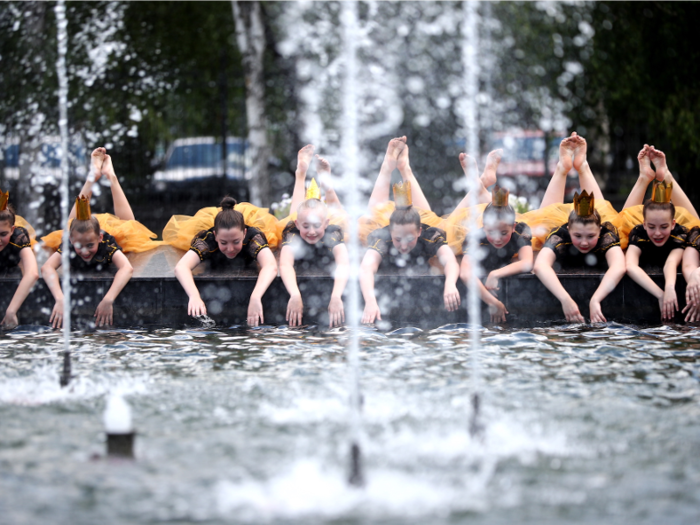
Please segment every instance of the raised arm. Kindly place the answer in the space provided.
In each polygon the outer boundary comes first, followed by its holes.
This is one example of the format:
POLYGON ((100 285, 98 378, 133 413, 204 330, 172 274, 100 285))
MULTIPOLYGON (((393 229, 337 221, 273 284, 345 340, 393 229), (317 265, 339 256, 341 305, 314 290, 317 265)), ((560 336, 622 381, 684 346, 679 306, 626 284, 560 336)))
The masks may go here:
POLYGON ((193 316, 202 316, 207 314, 205 303, 202 300, 192 274, 193 269, 199 265, 201 261, 197 253, 189 249, 183 256, 177 264, 174 270, 174 274, 189 297, 188 308, 188 315, 193 316))
POLYGON ((260 268, 256 284, 249 301, 249 306, 247 314, 247 321, 250 326, 257 326, 264 323, 264 317, 262 305, 262 297, 278 274, 278 268, 275 258, 270 249, 268 247, 261 249, 257 256, 257 262, 260 268))
POLYGON ((349 257, 347 247, 344 243, 340 243, 333 248, 333 252, 335 260, 334 284, 328 309, 329 315, 329 327, 341 326, 345 321, 344 308, 342 298, 349 276, 349 257))
POLYGON ((287 308, 286 319, 290 326, 300 326, 302 322, 303 312, 303 303, 300 291, 298 287, 296 273, 294 267, 294 255, 291 246, 286 245, 281 248, 279 263, 279 269, 281 278, 290 297, 287 308))
POLYGON ((368 249, 363 258, 360 269, 360 285, 365 304, 362 320, 362 323, 373 323, 377 320, 381 320, 381 313, 375 295, 375 276, 381 263, 382 257, 380 253, 372 249, 368 249))
POLYGON ((118 269, 111 286, 97 307, 94 315, 96 318, 96 326, 103 326, 113 324, 113 303, 131 278, 133 272, 133 268, 125 255, 121 250, 117 250, 112 257, 112 261, 118 269))
POLYGON ((16 327, 18 324, 17 312, 27 297, 34 285, 38 280, 38 271, 36 259, 34 253, 30 247, 25 247, 20 250, 20 266, 22 273, 22 277, 10 303, 7 308, 4 318, 0 322, 0 326, 9 329, 16 327))
POLYGON ((624 254, 619 246, 614 246, 609 249, 606 254, 606 260, 608 264, 608 269, 595 292, 591 298, 589 305, 590 311, 591 322, 607 322, 602 312, 601 303, 616 287, 626 272, 626 263, 624 254))
POLYGON ((556 255, 554 251, 548 248, 543 248, 540 252, 534 266, 534 272, 547 289, 560 301, 567 321, 583 323, 585 320, 581 314, 577 304, 571 297, 561 283, 553 268, 554 263, 556 259, 556 255))

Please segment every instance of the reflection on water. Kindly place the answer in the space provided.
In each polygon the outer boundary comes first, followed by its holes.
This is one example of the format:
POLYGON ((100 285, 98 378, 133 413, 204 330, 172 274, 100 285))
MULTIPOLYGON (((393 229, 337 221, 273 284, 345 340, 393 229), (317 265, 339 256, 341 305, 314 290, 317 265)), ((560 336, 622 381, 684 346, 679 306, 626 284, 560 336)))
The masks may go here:
POLYGON ((482 360, 485 443, 471 442, 468 430, 470 391, 469 335, 465 325, 450 325, 430 331, 364 332, 361 347, 367 488, 359 491, 346 487, 348 399, 344 347, 348 334, 343 328, 327 332, 266 327, 261 329, 124 330, 75 335, 72 367, 75 378, 66 390, 59 387, 63 347, 58 333, 27 328, 0 335, 0 513, 6 523, 151 523, 155 522, 414 523, 601 523, 695 523, 700 502, 700 416, 698 378, 700 367, 700 331, 668 327, 645 329, 614 324, 600 330, 563 327, 524 331, 484 330, 482 360), (136 464, 91 460, 105 448, 101 417, 107 392, 121 391, 132 405, 137 433, 136 464))

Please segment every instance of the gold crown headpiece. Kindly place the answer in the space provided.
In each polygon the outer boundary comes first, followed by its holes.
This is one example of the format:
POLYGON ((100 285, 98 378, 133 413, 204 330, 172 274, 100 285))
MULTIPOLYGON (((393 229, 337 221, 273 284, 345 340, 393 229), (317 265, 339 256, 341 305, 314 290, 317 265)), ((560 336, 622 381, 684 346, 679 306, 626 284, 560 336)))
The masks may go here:
POLYGON ((412 205, 412 201, 411 186, 410 181, 404 181, 404 182, 393 184, 393 191, 395 203, 396 208, 404 207, 404 208, 408 207, 412 205))
POLYGON ((0 212, 6 210, 9 199, 9 190, 6 192, 2 192, 2 190, 0 190, 0 212))
POLYGON ((319 199, 320 201, 321 196, 321 192, 319 187, 314 178, 312 178, 311 182, 306 192, 306 200, 311 199, 319 199))
POLYGON ((667 183, 664 181, 654 181, 652 188, 652 192, 651 201, 658 203, 669 203, 671 199, 673 184, 672 182, 667 183))
POLYGON ((83 221, 91 219, 91 213, 89 199, 82 194, 78 197, 76 197, 75 205, 76 207, 76 219, 83 221))
POLYGON ((497 207, 505 207, 509 205, 509 190, 503 188, 496 184, 492 191, 492 198, 491 205, 497 207))
POLYGON ((574 196, 574 209, 576 213, 579 217, 583 217, 588 216, 593 214, 595 210, 595 199, 592 193, 590 194, 584 189, 579 195, 578 191, 574 196))

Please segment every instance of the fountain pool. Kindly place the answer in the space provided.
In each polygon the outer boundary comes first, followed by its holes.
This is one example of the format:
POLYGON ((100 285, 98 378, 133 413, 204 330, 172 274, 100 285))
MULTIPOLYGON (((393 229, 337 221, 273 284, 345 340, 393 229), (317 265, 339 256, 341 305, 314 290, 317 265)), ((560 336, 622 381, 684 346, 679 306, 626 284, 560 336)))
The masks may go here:
POLYGON ((182 330, 120 330, 73 334, 73 381, 64 390, 59 387, 63 346, 60 334, 29 326, 0 335, 0 509, 3 523, 311 523, 695 523, 700 501, 700 387, 700 331, 683 327, 642 328, 615 324, 599 330, 564 326, 524 331, 490 329, 482 331, 481 370, 484 442, 473 442, 468 431, 471 366, 467 325, 449 325, 432 331, 388 333, 362 330, 363 441, 366 487, 360 490, 347 485, 348 388, 345 354, 348 331, 318 332, 285 328, 182 330), (108 393, 122 393, 133 409, 137 461, 132 463, 92 458, 105 453, 102 415, 108 393))

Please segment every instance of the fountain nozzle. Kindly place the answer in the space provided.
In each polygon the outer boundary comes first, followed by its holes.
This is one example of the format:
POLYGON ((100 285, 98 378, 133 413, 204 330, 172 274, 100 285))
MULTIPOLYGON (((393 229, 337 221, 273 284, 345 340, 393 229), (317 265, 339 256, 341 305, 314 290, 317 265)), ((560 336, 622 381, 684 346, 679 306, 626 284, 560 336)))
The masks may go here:
POLYGON ((108 398, 104 416, 104 420, 107 439, 107 457, 133 459, 134 457, 134 441, 136 433, 133 429, 132 425, 131 408, 121 395, 112 395, 108 398))
POLYGON ((348 482, 351 486, 358 487, 362 487, 365 485, 365 481, 362 469, 361 450, 358 444, 353 442, 351 445, 351 457, 350 474, 348 482))
POLYGON ((62 388, 67 386, 70 382, 71 378, 71 358, 70 351, 66 350, 64 353, 63 366, 62 372, 59 379, 59 383, 62 388))
POLYGON ((469 424, 469 430, 471 438, 478 437, 483 437, 484 428, 480 420, 480 408, 481 402, 479 393, 475 392, 472 396, 472 413, 469 424))

